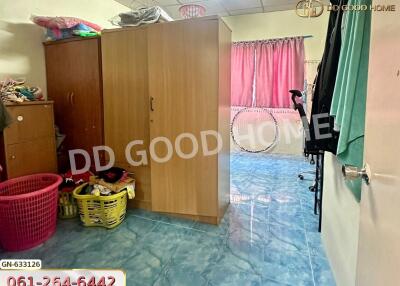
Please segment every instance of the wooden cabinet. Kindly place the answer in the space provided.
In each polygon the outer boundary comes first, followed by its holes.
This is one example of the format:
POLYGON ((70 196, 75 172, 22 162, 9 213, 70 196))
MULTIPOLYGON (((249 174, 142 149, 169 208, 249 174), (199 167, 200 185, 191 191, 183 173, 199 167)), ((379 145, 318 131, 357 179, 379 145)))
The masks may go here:
MULTIPOLYGON (((91 38, 89 39, 74 39, 45 43, 46 68, 47 80, 48 98, 54 100, 55 116, 55 121, 61 132, 66 135, 61 155, 64 159, 60 167, 63 171, 69 168, 66 159, 68 150, 77 149, 83 149, 92 154, 92 147, 95 146, 103 145, 103 118, 102 87, 101 64, 101 51, 99 38, 91 38)), ((78 165, 82 165, 81 161, 78 165)))
POLYGON ((48 172, 53 173, 57 172, 55 133, 53 115, 53 102, 27 102, 19 104, 6 104, 7 108, 13 120, 11 125, 4 129, 2 137, 1 159, 5 176, 1 176, 4 180, 26 175, 37 173, 48 172))
MULTIPOLYGON (((230 184, 229 150, 230 98, 230 57, 231 33, 223 21, 215 17, 203 18, 150 25, 145 27, 104 31, 102 36, 105 136, 105 144, 113 149, 116 154, 117 164, 134 172, 138 181, 138 195, 134 205, 159 212, 167 213, 215 224, 219 222, 229 204, 230 184), (168 138, 175 150, 176 139, 183 133, 190 133, 199 146, 198 152, 193 158, 184 159, 174 151, 171 159, 161 163, 150 157, 149 145, 160 137, 168 138), (210 130, 219 132, 223 145, 219 154, 203 156, 201 132, 210 130), (136 161, 140 161, 142 150, 146 150, 149 164, 138 166, 130 166, 126 159, 125 152, 127 144, 134 140, 142 140, 142 144, 137 144, 130 153, 136 161)), ((179 142, 180 150, 186 154, 193 150, 193 142, 186 137, 179 142)), ((162 142, 153 149, 161 158, 168 152, 162 142)), ((209 149, 216 147, 217 141, 210 139, 209 149)))

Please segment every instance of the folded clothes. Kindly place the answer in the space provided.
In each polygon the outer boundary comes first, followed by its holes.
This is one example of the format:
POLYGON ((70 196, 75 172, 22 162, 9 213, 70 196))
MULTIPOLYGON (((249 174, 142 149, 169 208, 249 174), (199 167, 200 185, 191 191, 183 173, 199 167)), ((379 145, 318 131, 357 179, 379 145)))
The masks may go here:
POLYGON ((67 29, 72 28, 80 24, 86 25, 96 31, 101 31, 102 29, 100 26, 88 21, 80 19, 81 18, 71 17, 51 17, 41 16, 31 15, 31 20, 36 24, 45 28, 56 29, 67 29))
POLYGON ((71 28, 60 29, 56 28, 47 28, 45 36, 47 41, 52 41, 64 39, 71 38, 75 36, 86 37, 94 37, 100 35, 100 32, 93 29, 83 24, 79 24, 71 28))
POLYGON ((77 36, 84 37, 91 37, 100 35, 100 32, 86 25, 81 23, 71 28, 72 30, 72 34, 77 36))
POLYGON ((72 17, 52 17, 38 16, 32 15, 31 18, 32 22, 42 27, 46 28, 46 40, 58 40, 70 38, 75 36, 88 37, 98 36, 102 28, 95 24, 78 18, 72 17))

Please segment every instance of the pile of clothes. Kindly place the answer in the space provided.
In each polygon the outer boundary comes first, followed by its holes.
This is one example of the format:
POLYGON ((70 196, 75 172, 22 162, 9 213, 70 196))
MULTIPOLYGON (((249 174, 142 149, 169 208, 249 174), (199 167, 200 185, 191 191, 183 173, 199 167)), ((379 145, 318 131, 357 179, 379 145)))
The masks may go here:
POLYGON ((127 191, 128 197, 129 199, 133 199, 135 195, 134 191, 135 189, 135 180, 130 176, 131 174, 121 168, 113 167, 105 171, 99 172, 97 176, 91 176, 89 179, 89 184, 84 187, 80 193, 80 195, 108 196, 119 193, 122 191, 127 191))
POLYGON ((30 87, 25 84, 25 79, 14 79, 10 78, 0 82, 0 94, 2 102, 7 103, 12 102, 16 103, 20 103, 26 101, 31 101, 44 100, 44 97, 42 91, 39 87, 30 87))
POLYGON ((52 17, 38 16, 32 15, 31 18, 32 22, 46 29, 46 40, 57 40, 69 38, 76 36, 85 37, 91 37, 100 35, 101 27, 93 23, 78 18, 72 17, 52 17))
POLYGON ((73 174, 71 170, 70 170, 64 174, 62 174, 63 180, 63 181, 59 188, 62 189, 70 189, 71 191, 80 185, 86 183, 90 181, 90 177, 94 176, 93 173, 89 172, 90 171, 80 174, 73 174))

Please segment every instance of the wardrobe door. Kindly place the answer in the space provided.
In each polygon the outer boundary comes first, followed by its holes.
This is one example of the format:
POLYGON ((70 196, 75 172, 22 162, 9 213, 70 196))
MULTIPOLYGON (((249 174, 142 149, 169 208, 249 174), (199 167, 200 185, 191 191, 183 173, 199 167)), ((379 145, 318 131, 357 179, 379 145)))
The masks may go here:
POLYGON ((48 93, 50 98, 54 99, 55 113, 55 120, 62 133, 66 134, 65 145, 67 150, 76 149, 85 149, 92 155, 92 147, 102 145, 103 139, 101 73, 101 67, 99 39, 94 37, 94 39, 72 40, 57 44, 49 44, 46 48, 46 58, 48 89, 48 93))
POLYGON ((129 147, 129 155, 135 162, 139 162, 144 158, 139 154, 148 150, 149 142, 149 108, 147 54, 147 34, 145 26, 138 28, 122 29, 115 31, 103 31, 102 40, 103 80, 104 102, 104 122, 105 144, 113 149, 116 160, 116 165, 135 173, 136 185, 136 196, 132 203, 136 207, 151 209, 150 175, 150 165, 143 161, 133 166, 128 163, 125 152, 126 147, 129 147), (133 140, 141 140, 142 144, 129 145, 133 140))
MULTIPOLYGON (((198 153, 192 159, 183 159, 174 151, 171 158, 165 162, 161 162, 153 157, 151 171, 152 197, 152 210, 161 212, 206 217, 217 217, 218 176, 217 172, 218 164, 216 155, 210 156, 203 156, 200 132, 210 130, 218 131, 218 19, 197 19, 192 20, 153 25, 148 27, 149 91, 152 108, 150 115, 150 130, 152 141, 162 136, 170 140, 175 149, 175 139, 183 133, 192 133, 196 139, 199 147, 198 153)), ((193 143, 190 139, 184 138, 179 145, 182 153, 189 154, 194 150, 193 143)), ((159 142, 154 145, 155 154, 163 159, 168 154, 165 142, 159 142)), ((210 140, 209 149, 215 148, 216 140, 210 140)))
POLYGON ((74 145, 74 132, 76 123, 73 112, 71 101, 72 86, 71 79, 73 75, 73 58, 74 52, 68 42, 56 44, 54 43, 45 44, 46 68, 46 74, 48 98, 54 101, 54 108, 55 124, 59 127, 61 132, 67 135, 64 142, 67 149, 74 145))
MULTIPOLYGON (((101 131, 102 119, 102 102, 101 91, 100 66, 99 40, 96 38, 69 42, 67 46, 68 56, 70 60, 69 73, 70 71, 68 88, 70 92, 69 105, 69 110, 74 118, 72 119, 74 127, 73 133, 73 148, 80 148, 91 152, 93 146, 102 145, 102 135, 101 131)), ((69 123, 62 122, 67 126, 69 123)))

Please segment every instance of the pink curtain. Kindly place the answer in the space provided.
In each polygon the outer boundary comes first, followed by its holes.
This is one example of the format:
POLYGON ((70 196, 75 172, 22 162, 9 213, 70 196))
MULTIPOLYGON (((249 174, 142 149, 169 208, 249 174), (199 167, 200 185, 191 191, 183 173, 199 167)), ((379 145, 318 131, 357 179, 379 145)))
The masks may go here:
POLYGON ((255 66, 254 59, 255 52, 255 48, 254 44, 239 43, 232 45, 232 54, 231 71, 232 69, 231 78, 231 105, 236 106, 240 106, 251 107, 252 105, 254 73, 255 66))
POLYGON ((256 99, 255 106, 259 107, 278 108, 291 108, 291 100, 289 90, 293 89, 304 90, 304 42, 303 38, 289 38, 283 39, 259 42, 256 45, 256 99))

